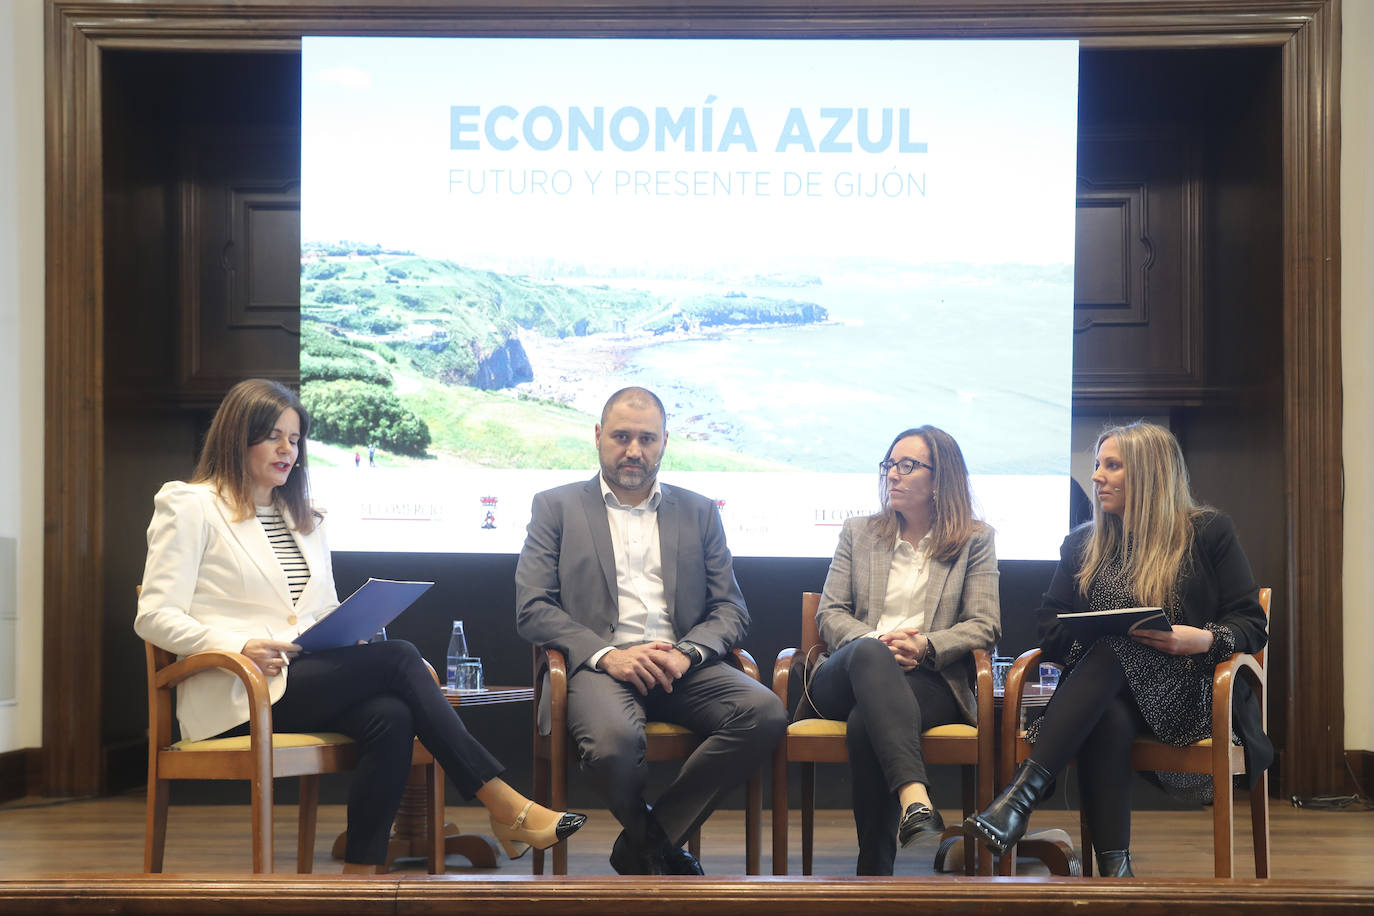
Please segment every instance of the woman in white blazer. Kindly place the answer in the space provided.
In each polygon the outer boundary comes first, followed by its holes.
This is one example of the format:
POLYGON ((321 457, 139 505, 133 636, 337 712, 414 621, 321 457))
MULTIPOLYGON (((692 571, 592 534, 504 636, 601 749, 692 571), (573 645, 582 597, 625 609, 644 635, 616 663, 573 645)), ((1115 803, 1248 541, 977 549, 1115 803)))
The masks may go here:
POLYGON ((817 618, 820 634, 831 653, 817 666, 806 687, 810 702, 823 717, 846 720, 858 846, 857 875, 892 875, 898 842, 905 847, 922 835, 938 835, 945 828, 939 812, 931 803, 920 741, 922 731, 939 725, 975 721, 971 650, 991 648, 1000 635, 999 577, 992 530, 973 516, 969 477, 960 448, 949 434, 931 425, 900 432, 879 464, 882 510, 875 515, 847 520, 826 579, 817 618))
MULTIPOLYGON (((373 873, 384 863, 389 834, 410 769, 413 741, 418 735, 467 799, 476 797, 490 812, 493 831, 513 857, 530 847, 547 848, 579 829, 585 816, 551 811, 527 799, 499 778, 504 768, 468 733, 411 643, 395 640, 302 654, 291 639, 339 605, 321 516, 309 503, 306 476, 306 439, 310 418, 293 392, 274 382, 252 378, 233 387, 217 410, 192 482, 168 482, 157 494, 135 627, 141 637, 180 656, 213 649, 242 653, 258 665, 268 679, 275 727, 283 731, 338 731, 359 743, 362 757, 350 791, 344 872, 373 873)), ((177 712, 183 738, 193 740, 247 732, 247 694, 233 675, 213 670, 194 675, 178 687, 177 712)))

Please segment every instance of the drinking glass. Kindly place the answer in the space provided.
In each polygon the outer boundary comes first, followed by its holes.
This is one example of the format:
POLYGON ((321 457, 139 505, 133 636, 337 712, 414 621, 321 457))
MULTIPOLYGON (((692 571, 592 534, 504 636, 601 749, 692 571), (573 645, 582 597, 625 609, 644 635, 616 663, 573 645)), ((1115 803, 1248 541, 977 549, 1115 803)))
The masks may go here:
POLYGON ((458 660, 455 666, 451 686, 454 691, 459 693, 478 692, 484 689, 484 679, 481 658, 466 657, 458 660))
POLYGON ((1003 691, 1005 687, 1005 683, 1007 675, 1014 661, 1011 657, 997 656, 992 656, 992 663, 994 691, 1003 691))

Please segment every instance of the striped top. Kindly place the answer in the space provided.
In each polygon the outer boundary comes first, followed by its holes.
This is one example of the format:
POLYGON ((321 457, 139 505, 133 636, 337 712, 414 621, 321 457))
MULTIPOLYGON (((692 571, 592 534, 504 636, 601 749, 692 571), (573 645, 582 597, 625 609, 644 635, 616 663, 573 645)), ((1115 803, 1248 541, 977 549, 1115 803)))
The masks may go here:
POLYGON ((310 571, 297 543, 291 534, 279 510, 272 506, 256 506, 256 516, 262 525, 270 543, 286 576, 293 604, 298 600, 310 578, 310 571))

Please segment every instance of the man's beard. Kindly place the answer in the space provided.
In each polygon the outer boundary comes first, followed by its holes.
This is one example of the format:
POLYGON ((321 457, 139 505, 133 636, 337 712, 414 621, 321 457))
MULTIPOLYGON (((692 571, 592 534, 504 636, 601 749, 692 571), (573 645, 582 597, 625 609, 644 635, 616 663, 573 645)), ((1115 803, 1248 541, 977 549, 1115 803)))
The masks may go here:
POLYGON ((625 490, 639 490, 651 483, 656 475, 657 465, 650 465, 646 462, 630 464, 623 462, 614 468, 603 468, 603 472, 609 482, 625 490))

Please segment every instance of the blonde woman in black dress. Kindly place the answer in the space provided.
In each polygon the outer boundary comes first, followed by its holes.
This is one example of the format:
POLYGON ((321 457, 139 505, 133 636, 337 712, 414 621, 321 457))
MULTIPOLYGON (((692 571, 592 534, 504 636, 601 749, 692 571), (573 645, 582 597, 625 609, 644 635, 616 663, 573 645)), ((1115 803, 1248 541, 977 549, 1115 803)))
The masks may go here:
MULTIPOLYGON (((1130 836, 1132 771, 1131 743, 1140 734, 1180 747, 1210 736, 1212 670, 1235 651, 1256 652, 1267 643, 1266 617, 1257 600, 1257 586, 1228 516, 1193 501, 1180 447, 1169 430, 1147 422, 1107 428, 1097 440, 1093 521, 1073 530, 1062 546, 1060 563, 1039 611, 1040 644, 1046 660, 1063 663, 1065 673, 1046 712, 1030 736, 1034 747, 1009 784, 986 810, 967 819, 965 826, 1001 855, 1023 836, 1031 808, 1051 789, 1055 774, 1076 758, 1081 798, 1103 876, 1131 876, 1130 836), (1074 640, 1056 620, 1059 613, 1132 607, 1162 606, 1171 620, 1172 632, 1139 631, 1130 637, 1107 636, 1086 646, 1074 640)), ((1254 781, 1272 758, 1272 748, 1262 730, 1258 704, 1247 688, 1236 699, 1236 729, 1247 749, 1247 768, 1254 781)), ((1156 774, 1165 787, 1200 799, 1210 784, 1207 777, 1156 774)))

